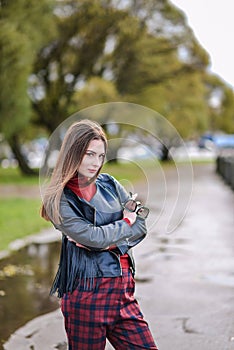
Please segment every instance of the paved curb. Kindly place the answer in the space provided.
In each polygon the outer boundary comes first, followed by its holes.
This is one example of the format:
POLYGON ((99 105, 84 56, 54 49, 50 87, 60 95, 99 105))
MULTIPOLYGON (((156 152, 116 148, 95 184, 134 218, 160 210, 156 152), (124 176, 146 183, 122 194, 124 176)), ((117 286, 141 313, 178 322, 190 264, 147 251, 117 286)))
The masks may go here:
POLYGON ((51 228, 45 229, 40 232, 36 234, 31 235, 21 239, 18 239, 10 243, 9 246, 8 250, 0 251, 0 260, 4 259, 8 257, 14 252, 19 250, 29 245, 34 243, 37 244, 44 244, 56 242, 61 240, 61 234, 57 229, 56 231, 53 227, 51 228))
POLYGON ((9 339, 4 345, 4 350, 37 350, 49 350, 53 349, 62 350, 67 350, 67 345, 65 341, 66 337, 63 325, 63 317, 61 313, 60 309, 45 315, 40 316, 27 323, 26 325, 18 329, 9 339))

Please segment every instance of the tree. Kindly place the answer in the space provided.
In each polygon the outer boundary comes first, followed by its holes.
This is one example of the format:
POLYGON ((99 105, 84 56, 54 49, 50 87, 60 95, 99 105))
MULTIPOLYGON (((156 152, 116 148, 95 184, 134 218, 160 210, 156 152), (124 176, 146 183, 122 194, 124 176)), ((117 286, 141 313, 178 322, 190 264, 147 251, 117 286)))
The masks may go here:
POLYGON ((59 0, 43 0, 39 2, 23 0, 12 1, 6 0, 0 2, 2 13, 0 21, 2 30, 0 34, 1 66, 0 88, 2 92, 0 108, 1 115, 0 128, 10 142, 24 172, 31 172, 20 151, 21 136, 29 122, 44 128, 50 133, 71 114, 91 104, 120 100, 143 104, 155 109, 175 125, 184 137, 195 135, 213 124, 230 130, 232 118, 232 95, 229 89, 217 79, 215 85, 212 81, 213 77, 207 70, 209 63, 209 56, 197 41, 187 23, 184 14, 168 0, 59 0), (210 106, 210 96, 218 91, 223 91, 219 109, 210 106), (220 124, 220 112, 224 118, 220 124), (9 117, 13 124, 9 127, 9 117))
POLYGON ((0 23, 1 27, 0 36, 0 52, 1 56, 0 75, 0 111, 1 115, 0 124, 0 129, 9 143, 22 171, 27 174, 31 174, 34 172, 29 167, 21 150, 21 144, 24 132, 31 118, 31 103, 27 93, 28 85, 28 78, 31 72, 33 62, 37 47, 42 45, 45 35, 45 28, 48 28, 51 10, 50 4, 50 0, 43 0, 39 2, 23 0, 19 0, 15 2, 5 0, 0 3, 1 14, 0 23), (40 31, 37 30, 40 26, 40 31))
POLYGON ((120 97, 118 93, 114 83, 99 77, 91 77, 84 86, 84 87, 75 92, 72 98, 70 106, 71 112, 77 109, 77 106, 79 106, 79 109, 83 109, 93 105, 102 103, 119 101, 120 97))
MULTIPOLYGON (((34 108, 37 113, 39 124, 43 124, 51 132, 66 118, 71 109, 71 105, 73 96, 79 88, 83 86, 92 76, 102 76, 101 71, 104 75, 105 68, 102 59, 108 37, 116 30, 115 25, 116 19, 123 15, 121 11, 117 11, 112 8, 105 8, 101 6, 100 2, 84 1, 68 1, 64 5, 69 3, 72 9, 71 13, 68 17, 60 15, 56 18, 57 30, 57 38, 41 49, 35 62, 34 69, 34 83, 31 87, 30 92, 32 99, 34 108), (38 90, 43 91, 43 96, 38 96, 38 90)), ((61 11, 64 11, 65 7, 61 7, 61 11)))
POLYGON ((223 131, 229 133, 234 133, 234 96, 233 89, 229 86, 216 75, 210 75, 208 74, 204 76, 204 83, 206 87, 206 99, 208 108, 209 124, 209 130, 214 132, 217 131, 223 131))
POLYGON ((76 97, 76 106, 72 103, 75 95, 80 96, 75 92, 88 83, 91 77, 98 77, 103 80, 111 81, 115 85, 117 92, 121 99, 133 100, 135 95, 155 86, 162 86, 182 75, 187 77, 195 72, 205 70, 208 63, 208 54, 200 47, 187 26, 181 12, 177 10, 166 0, 155 3, 155 1, 129 1, 127 7, 120 7, 121 2, 115 1, 93 1, 89 0, 77 1, 61 1, 56 21, 58 34, 56 40, 49 42, 45 47, 41 49, 34 66, 33 83, 30 90, 34 108, 37 114, 37 123, 42 124, 51 132, 71 113, 82 107, 83 101, 79 102, 76 97), (155 15, 161 16, 161 26, 153 27, 155 15), (179 44, 183 49, 184 55, 182 61, 178 49, 179 44), (179 30, 170 29, 173 24, 179 30), (77 108, 72 111, 73 106, 77 108), (43 94, 38 94, 39 90, 43 94))
POLYGON ((227 86, 225 86, 223 90, 223 95, 220 113, 221 117, 221 121, 219 121, 217 126, 222 130, 228 133, 234 133, 234 97, 233 90, 227 86))

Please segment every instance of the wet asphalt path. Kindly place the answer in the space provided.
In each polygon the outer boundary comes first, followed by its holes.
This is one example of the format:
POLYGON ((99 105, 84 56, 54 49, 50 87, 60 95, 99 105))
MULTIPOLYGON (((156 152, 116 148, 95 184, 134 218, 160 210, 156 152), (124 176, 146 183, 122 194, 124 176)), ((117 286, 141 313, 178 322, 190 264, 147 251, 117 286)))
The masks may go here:
MULTIPOLYGON (((147 320, 160 350, 234 350, 234 192, 224 184, 222 180, 215 172, 215 164, 196 164, 194 168, 193 193, 189 208, 184 219, 175 231, 169 234, 165 232, 164 227, 167 220, 167 207, 172 207, 175 200, 176 190, 174 183, 174 170, 169 171, 166 178, 168 193, 164 213, 160 214, 160 207, 163 200, 163 193, 155 180, 155 186, 150 187, 150 197, 148 203, 153 209, 149 219, 149 235, 134 251, 137 265, 136 286, 136 296, 147 320), (159 216, 159 220, 154 219, 159 216)), ((5 346, 5 350, 25 350, 29 349, 40 350, 58 349, 65 350, 65 337, 61 314, 57 311, 34 320, 16 332, 5 346)), ((111 345, 107 345, 106 349, 111 349, 111 345)), ((138 195, 145 197, 144 193, 138 195)))
MULTIPOLYGON (((222 180, 215 172, 215 167, 212 163, 208 165, 194 165, 193 193, 189 209, 185 218, 177 230, 170 234, 159 233, 160 227, 155 226, 150 232, 147 240, 136 249, 135 255, 137 262, 139 280, 143 281, 146 275, 148 282, 137 284, 136 294, 152 330, 160 350, 174 349, 179 350, 234 350, 234 192, 224 184, 222 180)), ((168 181, 173 178, 173 174, 166 180, 168 181)), ((170 190, 173 192, 173 185, 170 190)))

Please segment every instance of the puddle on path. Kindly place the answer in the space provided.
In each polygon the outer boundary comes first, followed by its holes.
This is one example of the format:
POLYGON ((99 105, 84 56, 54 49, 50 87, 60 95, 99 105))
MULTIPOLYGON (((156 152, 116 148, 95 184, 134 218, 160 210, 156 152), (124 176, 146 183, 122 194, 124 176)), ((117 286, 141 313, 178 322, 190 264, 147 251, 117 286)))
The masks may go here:
POLYGON ((176 256, 176 257, 180 256, 182 257, 191 252, 191 240, 183 237, 175 237, 177 238, 170 236, 172 237, 157 237, 152 240, 152 245, 151 243, 150 250, 146 253, 142 254, 142 257, 149 258, 147 259, 154 258, 157 254, 157 257, 161 256, 161 259, 168 260, 169 260, 176 256))
POLYGON ((60 248, 60 242, 46 244, 32 244, 9 257, 0 261, 0 347, 2 350, 2 345, 16 329, 22 326, 27 322, 37 316, 54 310, 58 307, 57 298, 49 296, 49 291, 58 266, 58 259, 60 248))

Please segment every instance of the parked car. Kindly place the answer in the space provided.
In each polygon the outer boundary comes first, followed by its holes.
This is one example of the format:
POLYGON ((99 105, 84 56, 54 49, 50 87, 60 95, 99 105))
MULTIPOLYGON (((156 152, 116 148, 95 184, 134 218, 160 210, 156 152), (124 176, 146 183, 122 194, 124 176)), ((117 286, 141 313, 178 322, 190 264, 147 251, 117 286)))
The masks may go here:
POLYGON ((209 133, 202 135, 201 138, 200 137, 198 144, 200 148, 215 149, 218 151, 223 149, 232 148, 234 149, 234 134, 225 134, 219 133, 221 134, 213 134, 209 133))

